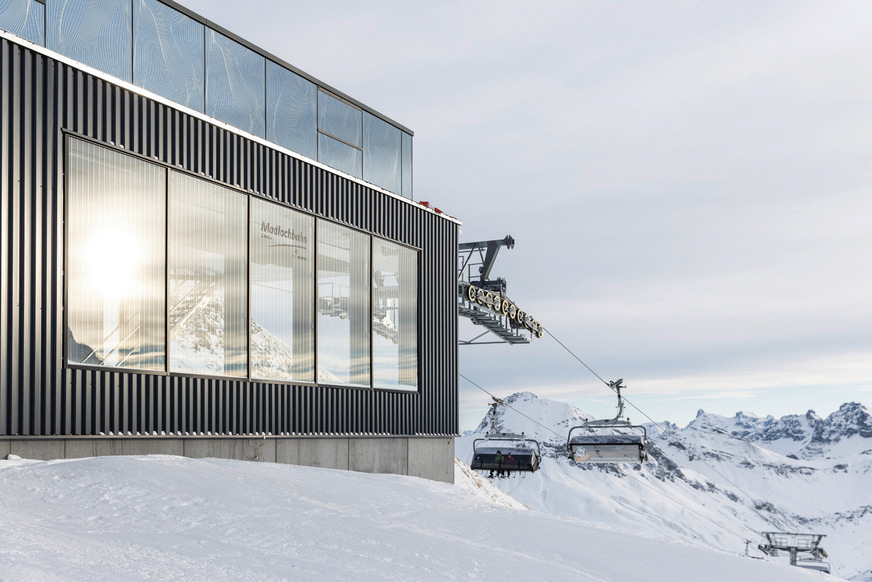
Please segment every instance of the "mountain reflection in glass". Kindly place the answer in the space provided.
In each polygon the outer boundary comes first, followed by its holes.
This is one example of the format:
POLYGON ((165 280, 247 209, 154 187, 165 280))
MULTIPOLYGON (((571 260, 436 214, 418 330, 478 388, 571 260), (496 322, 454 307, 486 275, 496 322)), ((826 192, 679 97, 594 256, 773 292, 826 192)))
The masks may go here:
POLYGON ((206 29, 206 114, 259 137, 265 137, 265 61, 264 57, 239 43, 211 29, 206 29))
POLYGON ((363 158, 363 179, 396 194, 401 194, 401 130, 369 113, 364 113, 364 120, 363 133, 364 137, 363 158))
POLYGON ((200 112, 204 112, 204 25, 156 0, 134 0, 134 83, 171 100, 200 112))
POLYGON ((165 223, 165 169, 125 154, 76 139, 68 141, 67 294, 67 358, 70 363, 148 370, 165 370, 165 311, 164 307, 165 223))
POLYGON ((361 170, 362 154, 361 150, 351 147, 344 143, 323 134, 319 134, 318 149, 318 160, 324 164, 358 178, 362 177, 361 170))
POLYGON ((247 309, 247 199, 245 195, 204 180, 170 171, 168 267, 170 371, 219 375, 242 376, 247 374, 247 340, 248 332, 247 309))
POLYGON ((292 72, 268 60, 266 66, 266 83, 267 139, 312 159, 317 159, 317 88, 315 84, 292 72))
POLYGON ((411 199, 413 198, 412 180, 412 135, 403 132, 402 137, 402 190, 401 194, 405 197, 411 199))
POLYGON ((0 0, 0 28, 23 38, 38 45, 44 46, 44 20, 45 6, 35 0, 0 0))
POLYGON ((251 199, 250 245, 251 253, 251 372, 253 378, 313 382, 314 375, 314 218, 267 201, 251 199))
POLYGON ((417 252, 380 239, 373 239, 372 304, 373 384, 374 388, 417 390, 417 252))
POLYGON ((322 383, 370 387, 370 310, 369 305, 371 280, 370 269, 370 237, 363 233, 324 221, 318 220, 317 261, 317 335, 318 381, 322 383))
POLYGON ((46 19, 46 47, 70 58, 126 81, 131 82, 132 64, 132 20, 131 15, 132 5, 130 0, 48 0, 46 19))
POLYGON ((362 145, 361 141, 362 127, 362 111, 345 102, 322 91, 318 91, 318 129, 335 137, 353 146, 360 148, 362 145))

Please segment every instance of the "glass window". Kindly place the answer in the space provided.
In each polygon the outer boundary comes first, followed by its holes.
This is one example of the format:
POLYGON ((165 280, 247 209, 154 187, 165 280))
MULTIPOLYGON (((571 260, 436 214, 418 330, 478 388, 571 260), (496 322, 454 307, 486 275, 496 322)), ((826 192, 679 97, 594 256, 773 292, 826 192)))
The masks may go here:
POLYGON ((247 313, 247 195, 171 170, 169 197, 168 267, 170 371, 239 376, 246 375, 248 322, 247 313))
POLYGON ((0 28, 36 44, 44 46, 44 23, 45 5, 34 0, 0 0, 0 28))
POLYGON ((317 236, 317 339, 318 381, 324 383, 370 386, 370 244, 370 237, 362 233, 324 221, 319 220, 317 236))
POLYGON ((204 29, 203 25, 156 0, 134 0, 134 83, 166 98, 200 112, 204 112, 204 29))
POLYGON ((372 278, 373 386, 377 388, 417 390, 418 383, 417 364, 417 252, 380 239, 373 239, 372 259, 373 265, 372 278))
POLYGON ((288 70, 267 60, 267 139, 284 147, 313 159, 317 159, 317 130, 316 126, 317 106, 316 96, 317 90, 315 84, 288 70))
POLYGON ((329 134, 356 147, 361 147, 361 110, 354 107, 322 91, 318 91, 318 129, 329 134))
POLYGON ((262 56, 213 30, 208 29, 206 33, 207 40, 206 103, 206 114, 259 137, 265 137, 265 61, 262 56))
POLYGON ((152 370, 165 369, 165 196, 165 169, 125 154, 76 139, 70 139, 68 151, 67 285, 68 361, 72 363, 152 370))
POLYGON ((250 246, 251 258, 251 355, 252 377, 313 382, 314 376, 314 218, 272 203, 253 198, 251 202, 250 246))
POLYGON ((392 125, 368 113, 364 113, 363 179, 397 194, 401 194, 401 131, 392 125))
POLYGON ((402 196, 412 199, 413 195, 412 186, 412 135, 403 132, 402 137, 402 196))
POLYGON ((131 81, 132 43, 131 0, 47 0, 46 35, 46 45, 49 49, 126 81, 131 81))
POLYGON ((361 150, 354 148, 323 134, 319 134, 319 151, 318 160, 324 164, 358 178, 362 178, 361 167, 362 157, 361 150))

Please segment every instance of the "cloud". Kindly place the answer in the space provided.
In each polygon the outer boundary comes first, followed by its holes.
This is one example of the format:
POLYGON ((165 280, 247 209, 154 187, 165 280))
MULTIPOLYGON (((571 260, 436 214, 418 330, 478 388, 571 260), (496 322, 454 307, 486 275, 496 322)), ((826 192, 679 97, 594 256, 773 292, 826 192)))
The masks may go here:
MULTIPOLYGON (((493 273, 508 279, 508 294, 608 380, 622 376, 657 418, 692 417, 696 398, 726 413, 736 400, 768 406, 762 413, 834 403, 863 395, 870 381, 872 269, 872 196, 872 34, 872 7, 855 3, 543 2, 354 3, 348 0, 290 5, 273 0, 257 3, 193 0, 191 8, 415 130, 415 194, 463 220, 463 240, 486 240, 513 234, 517 247, 501 254, 493 273)), ((461 347, 461 371, 500 396, 522 389, 610 412, 610 405, 587 399, 602 398, 602 384, 547 337, 526 346, 461 347)), ((461 417, 468 420, 486 409, 488 396, 474 388, 461 389, 461 417)))

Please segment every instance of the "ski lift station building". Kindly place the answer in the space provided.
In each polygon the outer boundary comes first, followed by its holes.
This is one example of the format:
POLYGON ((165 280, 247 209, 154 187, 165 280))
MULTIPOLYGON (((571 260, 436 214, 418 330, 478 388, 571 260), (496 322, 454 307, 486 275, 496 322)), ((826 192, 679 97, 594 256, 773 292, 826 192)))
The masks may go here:
POLYGON ((458 221, 412 200, 412 131, 174 2, 155 0, 4 0, 0 2, 0 300, 0 454, 42 459, 149 453, 262 460, 453 480, 454 436, 458 431, 457 292, 458 221))

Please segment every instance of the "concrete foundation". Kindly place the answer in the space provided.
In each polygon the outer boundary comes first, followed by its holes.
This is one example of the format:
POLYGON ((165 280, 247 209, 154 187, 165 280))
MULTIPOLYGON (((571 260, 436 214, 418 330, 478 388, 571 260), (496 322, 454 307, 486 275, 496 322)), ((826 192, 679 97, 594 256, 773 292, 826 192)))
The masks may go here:
POLYGON ((454 476, 454 437, 174 437, 102 436, 98 437, 0 437, 0 459, 11 453, 27 459, 50 460, 112 455, 132 455, 161 454, 202 458, 217 458, 279 463, 378 473, 409 475, 453 484, 454 476))

